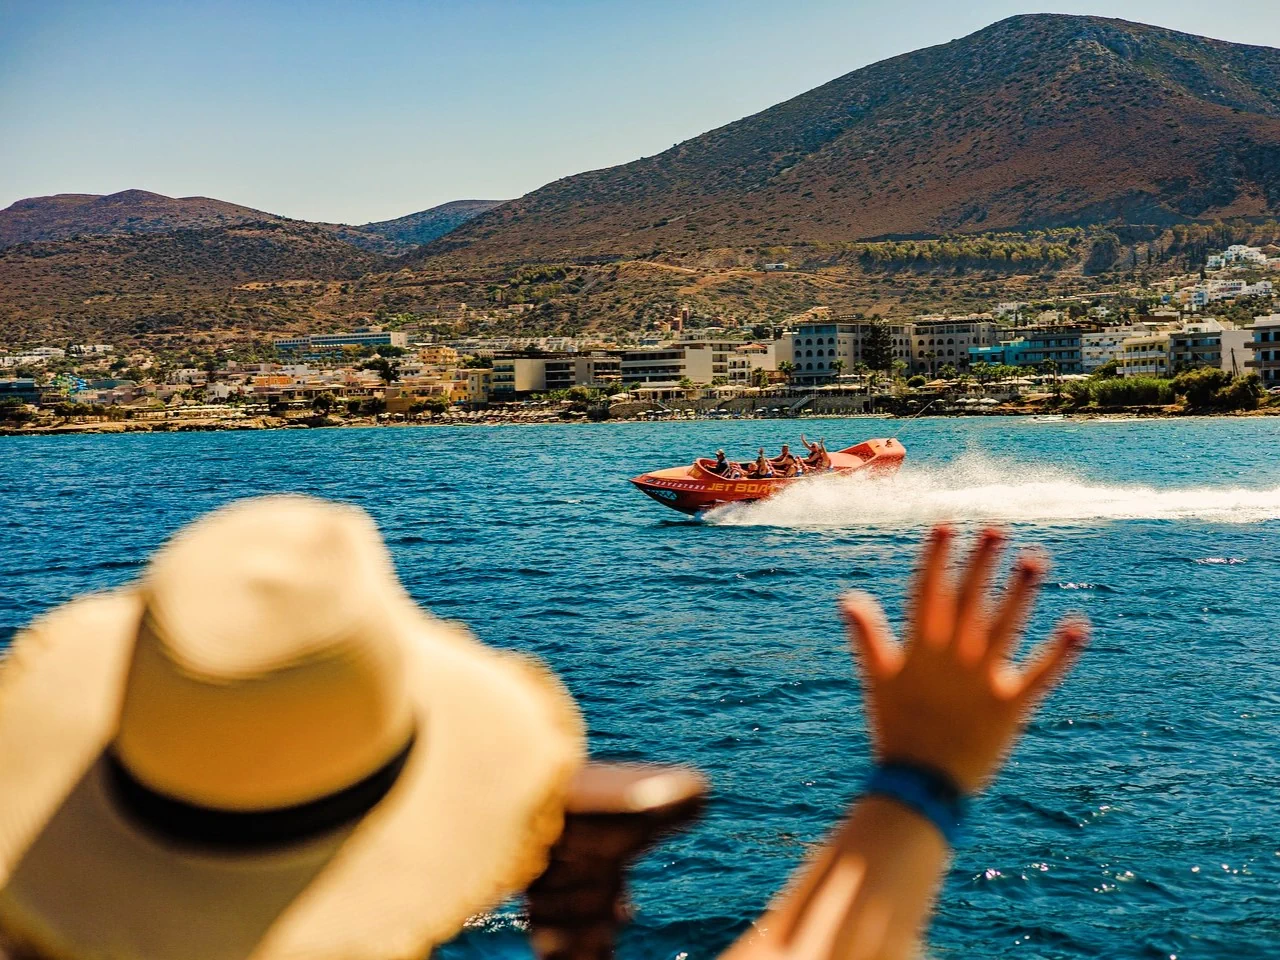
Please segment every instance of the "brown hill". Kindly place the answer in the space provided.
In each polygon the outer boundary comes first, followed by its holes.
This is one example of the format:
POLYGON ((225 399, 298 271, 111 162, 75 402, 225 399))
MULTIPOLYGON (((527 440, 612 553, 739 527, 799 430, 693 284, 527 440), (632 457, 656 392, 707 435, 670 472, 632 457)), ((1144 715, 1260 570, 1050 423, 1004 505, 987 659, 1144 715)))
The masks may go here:
POLYGON ((59 240, 78 235, 167 232, 182 229, 201 228, 284 219, 251 208, 204 197, 171 198, 141 190, 128 190, 109 195, 65 194, 20 200, 0 212, 0 247, 31 241, 59 240))
POLYGON ((655 157, 563 179, 480 216, 423 251, 448 263, 511 263, 796 244, 1123 221, 1162 224, 1217 217, 1270 215, 1280 210, 1280 51, 1201 38, 1151 26, 1091 17, 1030 14, 1006 20, 963 39, 897 57, 848 74, 799 97, 683 143, 655 157))
MULTIPOLYGON (((73 237, 133 233, 157 233, 265 222, 302 225, 307 223, 224 201, 203 197, 172 198, 135 188, 110 195, 64 194, 20 200, 0 212, 0 248, 23 242, 69 239, 73 237)), ((317 224, 343 240, 370 251, 393 254, 406 251, 441 237, 476 216, 498 205, 501 201, 463 200, 450 202, 396 219, 357 226, 323 223, 317 224)))
POLYGON ((302 316, 292 303, 298 289, 349 281, 386 268, 392 260, 345 243, 322 225, 267 221, 157 233, 106 234, 66 240, 16 244, 0 251, 0 343, 22 343, 38 339, 147 333, 168 329, 230 328, 256 330, 280 329, 302 316))

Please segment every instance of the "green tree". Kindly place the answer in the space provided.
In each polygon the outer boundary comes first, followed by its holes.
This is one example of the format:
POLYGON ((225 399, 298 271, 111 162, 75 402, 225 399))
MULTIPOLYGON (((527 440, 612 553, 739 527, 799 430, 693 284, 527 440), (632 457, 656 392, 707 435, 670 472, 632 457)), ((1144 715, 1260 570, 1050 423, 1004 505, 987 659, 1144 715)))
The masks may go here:
POLYGON ((894 361, 892 336, 886 324, 881 321, 872 321, 862 345, 862 359, 872 370, 887 371, 891 369, 894 361))
POLYGON ((364 369, 376 371, 384 383, 389 386, 398 380, 400 376, 400 370, 399 365, 383 357, 379 357, 364 363, 364 369))
POLYGON ((311 406, 313 411, 318 414, 323 416, 328 414, 337 402, 333 393, 326 391, 315 396, 312 401, 311 406))

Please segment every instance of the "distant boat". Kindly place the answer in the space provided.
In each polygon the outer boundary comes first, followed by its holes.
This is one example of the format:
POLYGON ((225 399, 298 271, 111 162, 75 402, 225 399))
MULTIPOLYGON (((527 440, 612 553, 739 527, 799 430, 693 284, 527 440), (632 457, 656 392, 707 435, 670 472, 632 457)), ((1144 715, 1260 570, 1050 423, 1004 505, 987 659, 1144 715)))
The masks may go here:
POLYGON ((1067 419, 1065 415, 1061 414, 1051 414, 1047 415, 1037 415, 1030 418, 1034 422, 1061 422, 1067 419))
MULTIPOLYGON (((766 498, 795 483, 826 474, 812 473, 796 477, 746 478, 731 479, 714 472, 711 468, 715 462, 712 458, 700 458, 691 465, 662 469, 633 478, 630 482, 647 495, 665 506, 693 516, 728 502, 752 502, 766 498)), ((829 453, 832 472, 846 474, 862 471, 885 472, 896 471, 902 464, 907 451, 896 438, 869 440, 842 450, 829 453)), ((748 464, 742 464, 740 470, 744 473, 748 464)))

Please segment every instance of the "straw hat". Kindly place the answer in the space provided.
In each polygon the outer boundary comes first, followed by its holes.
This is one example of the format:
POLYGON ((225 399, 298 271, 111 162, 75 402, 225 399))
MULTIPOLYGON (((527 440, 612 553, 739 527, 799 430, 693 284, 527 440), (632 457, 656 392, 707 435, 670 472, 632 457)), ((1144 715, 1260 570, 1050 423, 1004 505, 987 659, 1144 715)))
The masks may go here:
POLYGON ((562 826, 563 794, 585 755, 581 717, 559 682, 535 663, 479 645, 463 630, 419 611, 401 588, 373 523, 362 511, 300 497, 275 497, 229 506, 198 522, 157 554, 139 584, 67 604, 20 633, 0 671, 0 930, 11 945, 60 960, 244 960, 248 958, 419 958, 460 929, 467 917, 520 889, 539 873, 562 826))

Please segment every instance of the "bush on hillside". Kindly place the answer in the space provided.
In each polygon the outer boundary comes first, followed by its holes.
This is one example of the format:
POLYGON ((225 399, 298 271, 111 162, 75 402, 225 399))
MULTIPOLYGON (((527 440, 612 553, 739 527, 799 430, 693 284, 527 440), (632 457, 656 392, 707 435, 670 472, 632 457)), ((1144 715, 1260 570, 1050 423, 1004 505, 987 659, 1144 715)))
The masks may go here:
POLYGON ((1228 385, 1219 390, 1216 399, 1219 409, 1228 410, 1241 410, 1256 409, 1267 394, 1257 373, 1242 377, 1237 377, 1228 385))
POLYGON ((1230 384, 1233 378, 1230 373, 1220 368, 1204 367, 1181 372, 1173 379, 1174 389, 1177 394, 1185 398, 1188 407, 1195 409, 1204 409, 1212 407, 1219 391, 1230 384))

